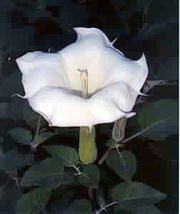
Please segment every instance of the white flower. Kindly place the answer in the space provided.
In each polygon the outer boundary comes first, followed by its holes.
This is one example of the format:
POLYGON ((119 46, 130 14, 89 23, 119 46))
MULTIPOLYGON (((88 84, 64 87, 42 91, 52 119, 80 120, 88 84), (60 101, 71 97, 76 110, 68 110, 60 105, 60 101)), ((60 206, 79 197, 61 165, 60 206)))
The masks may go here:
POLYGON ((31 107, 48 121, 50 126, 67 126, 71 127, 76 126, 87 126, 91 128, 94 124, 108 123, 112 122, 123 117, 132 117, 135 113, 131 112, 141 88, 146 80, 148 73, 147 63, 144 54, 140 59, 135 61, 127 58, 117 49, 113 47, 113 42, 110 42, 103 32, 96 28, 80 28, 75 28, 77 35, 77 40, 63 49, 56 53, 45 53, 37 51, 28 53, 16 60, 19 67, 22 73, 22 81, 25 91, 25 98, 27 98, 31 107))

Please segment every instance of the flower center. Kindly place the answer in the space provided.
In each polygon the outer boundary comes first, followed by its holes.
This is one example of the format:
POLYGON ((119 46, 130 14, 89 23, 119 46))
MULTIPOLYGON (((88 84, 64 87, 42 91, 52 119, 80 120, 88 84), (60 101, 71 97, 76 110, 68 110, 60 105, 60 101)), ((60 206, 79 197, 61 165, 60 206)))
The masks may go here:
POLYGON ((88 98, 88 73, 87 69, 77 69, 79 73, 80 71, 80 75, 81 89, 81 96, 84 98, 88 98))

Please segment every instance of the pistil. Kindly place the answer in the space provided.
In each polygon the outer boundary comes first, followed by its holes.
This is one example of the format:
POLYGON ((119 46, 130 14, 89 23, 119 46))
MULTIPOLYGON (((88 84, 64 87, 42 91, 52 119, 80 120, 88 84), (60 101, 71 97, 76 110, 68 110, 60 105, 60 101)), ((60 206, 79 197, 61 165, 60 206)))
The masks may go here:
POLYGON ((88 99, 88 73, 87 69, 77 69, 80 73, 81 88, 81 96, 86 99, 87 97, 88 99))

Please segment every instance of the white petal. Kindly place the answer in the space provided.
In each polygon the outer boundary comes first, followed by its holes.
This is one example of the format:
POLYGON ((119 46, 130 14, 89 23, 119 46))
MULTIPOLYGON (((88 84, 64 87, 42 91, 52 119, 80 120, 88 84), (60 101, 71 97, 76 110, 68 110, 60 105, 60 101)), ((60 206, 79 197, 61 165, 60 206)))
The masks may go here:
POLYGON ((44 116, 51 126, 65 126, 69 127, 78 126, 88 126, 91 128, 93 124, 107 123, 112 122, 122 117, 130 117, 134 115, 134 113, 130 112, 134 105, 135 101, 137 97, 137 93, 123 83, 118 83, 109 86, 95 93, 92 97, 88 99, 84 99, 76 95, 72 91, 56 87, 45 87, 41 89, 34 95, 28 99, 31 106, 34 110, 44 116))
POLYGON ((108 38, 102 31, 97 28, 89 28, 77 27, 73 29, 75 30, 77 34, 77 38, 76 42, 82 42, 87 40, 87 38, 90 38, 94 40, 95 42, 96 40, 96 46, 97 44, 98 43, 104 46, 105 47, 110 47, 119 53, 123 55, 123 53, 119 50, 117 49, 113 46, 114 42, 119 38, 116 38, 111 42, 108 38))
POLYGON ((86 40, 87 38, 90 39, 96 40, 96 42, 100 43, 98 44, 103 43, 100 45, 112 46, 112 42, 110 42, 106 35, 100 30, 96 28, 89 28, 77 27, 73 29, 75 30, 77 34, 77 38, 76 42, 82 41, 81 42, 86 40))
POLYGON ((51 53, 45 53, 38 51, 36 52, 32 52, 28 53, 21 57, 17 59, 16 60, 22 74, 22 81, 25 91, 26 97, 28 97, 34 94, 41 88, 45 86, 55 86, 68 87, 68 78, 64 69, 63 63, 64 63, 62 58, 57 54, 51 53))
POLYGON ((66 63, 66 70, 70 81, 71 87, 71 89, 80 90, 81 90, 81 85, 79 71, 78 73, 77 69, 87 69, 88 71, 88 90, 89 94, 93 94, 96 90, 100 88, 100 84, 102 77, 102 72, 100 69, 102 50, 103 52, 105 47, 112 47, 112 43, 111 43, 103 32, 96 28, 75 28, 75 30, 77 34, 77 38, 76 42, 66 47, 60 51, 59 52, 59 53, 64 59, 66 63))
POLYGON ((70 127, 77 126, 89 126, 92 116, 90 112, 90 106, 88 102, 84 99, 79 96, 75 95, 72 91, 62 88, 54 87, 45 87, 41 89, 37 92, 37 93, 28 99, 29 103, 34 110, 39 113, 48 121, 50 126, 59 126, 65 127, 72 126, 70 127))
POLYGON ((148 70, 144 54, 139 60, 135 61, 126 58, 120 51, 113 47, 113 43, 109 41, 105 34, 101 31, 95 28, 76 28, 77 36, 77 41, 55 54, 37 52, 29 53, 17 59, 17 63, 22 73, 22 80, 25 90, 26 96, 32 108, 46 118, 51 126, 87 126, 91 127, 96 124, 112 122, 123 117, 132 117, 135 113, 131 112, 141 88, 143 85, 148 73, 148 70), (88 93, 92 96, 88 99, 84 99, 77 95, 81 89, 80 75, 78 69, 88 69, 88 93))
POLYGON ((67 74, 69 78, 71 86, 71 89, 81 90, 81 85, 79 73, 77 69, 88 69, 88 90, 89 94, 93 93, 97 90, 115 82, 123 82, 131 86, 135 90, 139 93, 147 77, 148 71, 146 60, 144 55, 138 60, 132 60, 127 58, 123 55, 121 51, 113 47, 113 42, 110 42, 106 36, 103 32, 96 28, 74 28, 77 34, 77 38, 76 42, 70 45, 59 51, 59 55, 63 57, 65 62, 67 74))
POLYGON ((102 86, 103 87, 110 84, 121 81, 125 83, 135 90, 139 93, 147 77, 148 73, 148 69, 144 53, 142 56, 139 60, 132 60, 127 58, 123 56, 113 49, 111 48, 106 48, 106 49, 103 53, 102 51, 101 61, 102 63, 101 68, 103 71, 103 76, 101 84, 102 86))
POLYGON ((136 114, 134 112, 130 112, 132 109, 135 103, 138 93, 132 89, 132 88, 125 84, 121 82, 120 82, 113 84, 106 87, 100 90, 91 97, 93 117, 97 119, 93 123, 95 124, 112 122, 123 117, 127 117, 127 118, 131 117, 136 114))

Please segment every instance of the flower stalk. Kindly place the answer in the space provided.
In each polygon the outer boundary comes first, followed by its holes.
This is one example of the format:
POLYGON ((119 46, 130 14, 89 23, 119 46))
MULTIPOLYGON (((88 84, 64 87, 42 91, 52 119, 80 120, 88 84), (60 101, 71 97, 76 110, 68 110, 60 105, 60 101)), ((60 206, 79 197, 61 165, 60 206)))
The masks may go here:
POLYGON ((95 139, 95 126, 93 126, 90 133, 89 127, 80 127, 80 131, 79 148, 79 156, 82 163, 86 165, 92 163, 96 160, 97 156, 97 151, 95 139))

